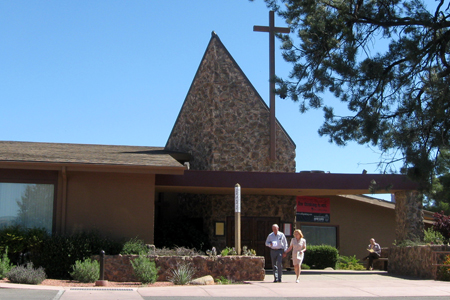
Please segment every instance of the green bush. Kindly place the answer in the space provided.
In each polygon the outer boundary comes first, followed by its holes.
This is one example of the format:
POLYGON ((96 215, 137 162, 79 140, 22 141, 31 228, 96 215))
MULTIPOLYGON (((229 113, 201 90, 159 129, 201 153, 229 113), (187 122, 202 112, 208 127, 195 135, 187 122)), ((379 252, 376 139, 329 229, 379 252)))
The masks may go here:
POLYGON ((14 266, 10 263, 10 259, 8 257, 8 247, 6 247, 5 252, 0 260, 0 279, 3 279, 6 275, 12 268, 14 266))
POLYGON ((346 270, 363 270, 366 268, 361 264, 360 264, 358 258, 357 260, 356 255, 352 255, 354 256, 339 256, 338 259, 337 265, 337 269, 346 270))
POLYGON ((221 252, 221 256, 237 255, 237 252, 233 246, 233 248, 229 247, 224 248, 221 252))
POLYGON ((256 256, 256 251, 253 249, 248 249, 248 247, 247 246, 243 246, 241 251, 242 255, 247 256, 256 256))
POLYGON ((14 283, 29 284, 39 284, 46 279, 46 275, 44 269, 40 267, 36 269, 33 268, 33 263, 28 263, 26 266, 22 265, 13 267, 7 274, 7 278, 10 282, 14 283))
POLYGON ((139 281, 145 284, 151 283, 155 283, 157 279, 157 274, 160 268, 156 268, 155 262, 150 260, 149 258, 144 255, 140 254, 139 257, 136 258, 132 260, 131 261, 132 266, 135 274, 139 281))
POLYGON ((8 248, 8 256, 12 263, 17 265, 26 263, 29 259, 29 254, 38 249, 45 239, 49 236, 46 230, 42 228, 33 228, 29 229, 18 226, 9 226, 0 228, 0 252, 4 252, 7 246, 8 248))
POLYGON ((42 266, 46 271, 48 278, 69 279, 70 277, 69 272, 77 260, 83 260, 94 255, 98 255, 102 249, 108 254, 113 255, 118 254, 123 247, 123 243, 101 237, 98 233, 92 232, 61 236, 50 236, 45 229, 35 228, 28 229, 16 226, 5 227, 0 229, 0 252, 4 252, 8 246, 8 256, 12 264, 19 265, 31 262, 36 266, 42 266))
POLYGON ((321 245, 319 246, 308 246, 308 247, 305 253, 304 259, 304 263, 311 267, 313 269, 323 269, 328 267, 335 268, 338 258, 338 250, 332 246, 326 245, 321 245))
MULTIPOLYGON (((440 266, 437 270, 437 279, 439 280, 446 281, 450 281, 450 267, 446 266, 440 266)), ((445 265, 450 265, 450 255, 447 255, 443 263, 445 265)))
POLYGON ((84 261, 78 260, 74 263, 76 264, 72 266, 73 272, 70 273, 71 277, 75 280, 84 283, 91 283, 97 281, 100 277, 100 265, 98 261, 89 259, 85 259, 84 261))
POLYGON ((31 253, 31 261, 37 266, 42 266, 46 270, 48 278, 66 279, 70 279, 70 271, 77 260, 82 261, 94 255, 99 255, 101 250, 104 250, 107 255, 118 255, 124 244, 104 237, 95 232, 88 232, 86 233, 77 233, 72 235, 58 236, 48 236, 37 250, 31 253))
POLYGON ((194 275, 195 275, 195 270, 190 263, 178 263, 177 264, 176 268, 171 270, 171 274, 168 279, 170 281, 176 285, 183 285, 187 284, 192 280, 194 275))
POLYGON ((424 242, 428 244, 435 244, 440 245, 444 243, 444 236, 438 231, 433 230, 433 228, 429 228, 426 230, 424 230, 424 242))
POLYGON ((135 255, 143 254, 147 254, 149 251, 148 247, 145 245, 144 241, 137 238, 137 237, 131 239, 125 243, 121 252, 121 254, 126 255, 130 255, 137 254, 135 255))
POLYGON ((231 284, 234 282, 230 279, 228 279, 223 276, 219 276, 221 277, 215 279, 215 281, 217 284, 221 284, 223 285, 227 284, 231 284))
POLYGON ((165 248, 158 249, 160 248, 155 248, 154 250, 150 251, 151 255, 166 256, 187 256, 191 257, 193 256, 204 255, 205 253, 201 251, 196 250, 195 248, 191 249, 183 247, 174 247, 173 249, 167 248, 163 247, 165 248))

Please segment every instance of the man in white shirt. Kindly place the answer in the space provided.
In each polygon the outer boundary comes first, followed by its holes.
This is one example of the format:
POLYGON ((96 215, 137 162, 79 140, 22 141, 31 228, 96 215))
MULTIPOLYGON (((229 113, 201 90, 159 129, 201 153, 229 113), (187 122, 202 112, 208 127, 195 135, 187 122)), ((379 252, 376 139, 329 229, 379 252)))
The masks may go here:
POLYGON ((272 230, 273 232, 269 234, 266 240, 265 245, 271 249, 271 253, 270 251, 271 257, 272 266, 274 277, 274 282, 281 282, 282 274, 282 257, 284 253, 288 247, 286 238, 284 233, 280 232, 278 224, 272 224, 272 230))
POLYGON ((373 270, 373 263, 374 259, 376 259, 380 258, 381 254, 381 248, 379 244, 375 242, 375 239, 373 238, 370 239, 370 243, 368 246, 367 250, 369 251, 369 255, 364 258, 363 260, 369 259, 368 265, 367 266, 367 270, 373 270))

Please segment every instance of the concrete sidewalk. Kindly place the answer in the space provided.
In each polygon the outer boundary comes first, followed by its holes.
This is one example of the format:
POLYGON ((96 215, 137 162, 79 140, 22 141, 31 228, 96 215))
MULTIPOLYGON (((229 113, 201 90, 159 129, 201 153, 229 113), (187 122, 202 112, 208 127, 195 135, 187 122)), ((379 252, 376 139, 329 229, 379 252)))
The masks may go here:
POLYGON ((26 285, 10 284, 0 284, 0 299, 65 300, 81 299, 86 300, 114 299, 119 300, 181 299, 212 298, 216 299, 235 298, 246 298, 247 300, 261 298, 283 299, 288 298, 319 298, 362 299, 384 297, 391 299, 410 297, 414 299, 431 297, 427 299, 450 299, 450 282, 397 277, 389 275, 385 272, 371 271, 321 271, 307 270, 302 272, 300 283, 295 283, 295 275, 290 272, 283 274, 283 283, 274 283, 272 274, 267 274, 264 281, 253 281, 246 284, 199 286, 148 287, 130 288, 113 288, 103 287, 81 288, 72 288, 26 285))

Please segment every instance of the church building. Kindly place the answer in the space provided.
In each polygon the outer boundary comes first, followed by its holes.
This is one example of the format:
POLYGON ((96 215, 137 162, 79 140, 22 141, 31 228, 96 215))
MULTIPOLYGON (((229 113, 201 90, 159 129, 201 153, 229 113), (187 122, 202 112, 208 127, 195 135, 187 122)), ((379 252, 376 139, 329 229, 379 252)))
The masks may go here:
MULTIPOLYGON (((270 110, 216 34, 213 33, 165 147, 146 147, 0 141, 0 226, 18 224, 29 227, 43 227, 55 234, 65 234, 85 230, 96 230, 115 238, 141 238, 152 244, 163 234, 166 225, 181 220, 193 224, 204 234, 210 245, 220 249, 235 246, 235 185, 241 186, 241 244, 266 257, 266 267, 270 261, 264 242, 274 223, 278 224, 289 240, 295 228, 302 229, 308 244, 327 244, 337 247, 342 255, 356 255, 362 258, 370 238, 374 238, 384 247, 388 247, 399 237, 409 232, 411 216, 422 218, 421 205, 409 209, 404 213, 404 203, 412 200, 416 185, 403 175, 365 174, 333 174, 313 171, 296 173, 295 154, 296 145, 281 125, 275 120, 275 158, 271 159, 270 110), (372 185, 396 195, 397 204, 365 196, 372 185)), ((181 233, 187 228, 179 227, 181 233)))

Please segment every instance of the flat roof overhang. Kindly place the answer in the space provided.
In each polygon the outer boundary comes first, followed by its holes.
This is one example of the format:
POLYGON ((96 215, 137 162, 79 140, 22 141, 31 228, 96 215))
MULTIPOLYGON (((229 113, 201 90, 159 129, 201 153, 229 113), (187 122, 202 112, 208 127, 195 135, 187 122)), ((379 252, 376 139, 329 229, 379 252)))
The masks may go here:
POLYGON ((303 173, 258 172, 220 171, 202 171, 186 170, 183 175, 156 174, 156 192, 170 192, 204 194, 234 194, 235 184, 241 185, 241 194, 272 195, 310 196, 329 195, 348 195, 371 194, 370 187, 372 183, 376 182, 378 189, 375 193, 394 193, 400 191, 414 190, 418 189, 418 184, 408 179, 405 175, 389 174, 349 174, 327 173, 303 173))

